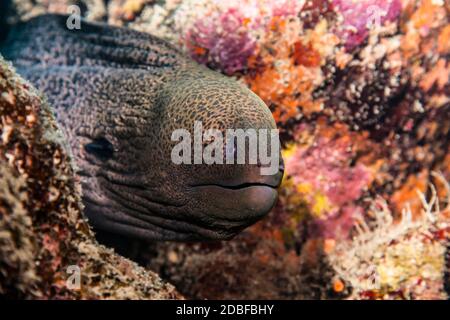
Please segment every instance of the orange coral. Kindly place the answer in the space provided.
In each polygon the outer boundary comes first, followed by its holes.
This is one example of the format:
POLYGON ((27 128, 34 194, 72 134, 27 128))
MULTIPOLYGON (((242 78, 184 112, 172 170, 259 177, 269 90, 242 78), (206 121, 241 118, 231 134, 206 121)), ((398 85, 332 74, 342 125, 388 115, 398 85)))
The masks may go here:
POLYGON ((438 52, 442 54, 449 53, 450 51, 450 25, 445 26, 441 32, 440 32, 438 40, 438 52))
POLYGON ((416 175, 410 175, 404 185, 400 188, 392 195, 391 200, 396 212, 398 213, 402 211, 402 209, 409 205, 413 214, 418 214, 422 208, 422 204, 418 196, 417 191, 425 192, 427 188, 428 178, 428 172, 425 170, 416 175))
POLYGON ((427 27, 429 28, 435 26, 440 19, 439 18, 445 15, 445 8, 437 4, 432 0, 423 0, 420 5, 418 9, 411 17, 411 22, 413 23, 414 27, 419 29, 422 28, 427 27))
POLYGON ((269 31, 262 40, 257 49, 257 55, 249 58, 249 66, 256 66, 260 60, 265 67, 257 72, 248 74, 244 79, 251 89, 261 97, 268 105, 273 107, 273 114, 277 122, 282 123, 302 115, 308 115, 323 110, 322 99, 314 99, 311 94, 322 82, 324 77, 320 67, 325 55, 332 54, 327 46, 335 45, 335 38, 329 36, 326 23, 320 23, 312 30, 303 31, 301 25, 297 19, 282 20, 278 17, 274 17, 269 24, 269 31), (324 38, 329 39, 324 43, 324 38))
POLYGON ((444 86, 448 84, 450 73, 450 67, 445 59, 440 58, 433 69, 423 77, 419 84, 421 88, 425 91, 429 91, 434 84, 437 84, 438 89, 443 90, 444 86))
POLYGON ((293 57, 296 64, 305 65, 303 66, 310 67, 318 67, 320 64, 321 57, 317 51, 315 51, 311 43, 306 44, 308 45, 303 45, 302 41, 297 41, 294 45, 294 50, 293 57))

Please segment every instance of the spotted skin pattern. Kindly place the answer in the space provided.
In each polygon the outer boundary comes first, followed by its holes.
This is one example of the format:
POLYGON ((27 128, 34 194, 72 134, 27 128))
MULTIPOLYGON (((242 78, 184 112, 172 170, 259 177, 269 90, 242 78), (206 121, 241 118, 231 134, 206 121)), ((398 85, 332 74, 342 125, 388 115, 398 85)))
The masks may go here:
POLYGON ((193 134, 194 122, 201 121, 204 129, 275 129, 275 123, 269 110, 262 100, 241 84, 195 63, 169 44, 153 36, 131 30, 82 21, 80 30, 69 30, 66 26, 67 16, 44 15, 13 27, 1 49, 3 55, 13 62, 19 73, 45 93, 68 140, 77 165, 82 185, 86 214, 94 228, 118 235, 151 240, 181 240, 228 239, 267 214, 276 202, 278 188, 283 174, 282 167, 274 176, 261 176, 259 164, 231 165, 174 165, 169 155, 177 142, 171 141, 171 134, 175 129, 184 128, 193 134))

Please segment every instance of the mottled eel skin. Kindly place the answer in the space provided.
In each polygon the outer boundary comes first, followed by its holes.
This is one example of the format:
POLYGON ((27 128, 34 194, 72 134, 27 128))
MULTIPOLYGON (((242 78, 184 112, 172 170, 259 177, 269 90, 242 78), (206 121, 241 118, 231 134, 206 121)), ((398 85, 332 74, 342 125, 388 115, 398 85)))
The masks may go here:
POLYGON ((82 21, 80 30, 66 29, 66 16, 44 15, 13 27, 1 50, 6 59, 12 61, 19 73, 44 92, 55 109, 56 116, 69 142, 79 170, 87 216, 95 229, 121 235, 150 240, 178 240, 227 239, 266 215, 274 205, 283 173, 282 168, 274 176, 261 176, 259 165, 174 165, 169 154, 176 142, 170 141, 173 129, 184 128, 193 131, 194 121, 202 121, 204 129, 213 128, 272 129, 276 126, 270 111, 260 98, 238 83, 195 63, 164 41, 153 36, 131 30, 82 21))

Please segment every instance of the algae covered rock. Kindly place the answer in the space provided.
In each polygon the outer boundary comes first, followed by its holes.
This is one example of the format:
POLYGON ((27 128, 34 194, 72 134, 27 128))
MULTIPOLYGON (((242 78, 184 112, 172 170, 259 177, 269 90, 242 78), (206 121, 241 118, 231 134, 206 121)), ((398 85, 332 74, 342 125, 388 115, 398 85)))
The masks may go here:
POLYGON ((0 294, 6 298, 47 299, 175 299, 181 297, 171 285, 163 282, 157 275, 140 267, 97 243, 91 230, 82 213, 81 194, 80 185, 76 178, 72 161, 63 136, 56 123, 50 107, 45 100, 32 86, 17 75, 11 65, 0 56, 0 294))

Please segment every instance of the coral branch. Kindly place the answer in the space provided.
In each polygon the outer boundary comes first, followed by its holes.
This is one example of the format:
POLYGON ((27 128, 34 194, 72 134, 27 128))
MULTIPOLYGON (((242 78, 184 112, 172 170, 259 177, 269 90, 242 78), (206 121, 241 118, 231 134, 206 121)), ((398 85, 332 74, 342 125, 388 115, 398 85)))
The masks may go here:
MULTIPOLYGON (((419 296, 423 298, 445 298, 443 287, 443 277, 445 266, 444 256, 449 237, 439 238, 439 231, 446 231, 447 226, 442 219, 444 210, 439 210, 439 201, 435 186, 430 183, 431 196, 428 201, 422 192, 417 191, 423 206, 422 212, 420 216, 413 218, 410 206, 406 206, 399 221, 394 221, 392 214, 384 200, 378 202, 371 207, 375 217, 374 228, 369 228, 365 221, 359 221, 355 226, 357 234, 352 240, 339 243, 328 257, 338 277, 348 282, 353 289, 352 298, 392 298, 400 295, 404 298, 414 298, 419 296), (410 261, 415 261, 412 265, 410 261)), ((435 177, 444 183, 447 193, 447 200, 450 195, 448 184, 442 174, 432 173, 435 177)))

